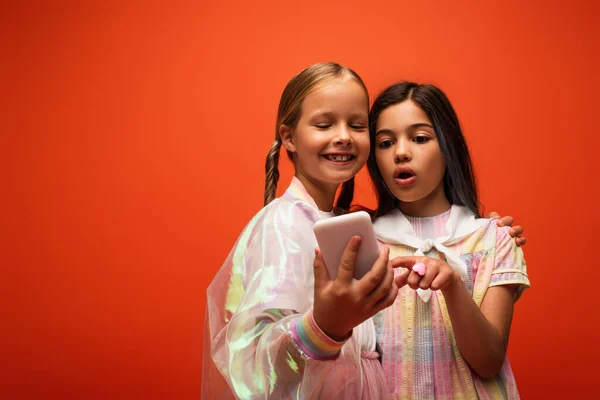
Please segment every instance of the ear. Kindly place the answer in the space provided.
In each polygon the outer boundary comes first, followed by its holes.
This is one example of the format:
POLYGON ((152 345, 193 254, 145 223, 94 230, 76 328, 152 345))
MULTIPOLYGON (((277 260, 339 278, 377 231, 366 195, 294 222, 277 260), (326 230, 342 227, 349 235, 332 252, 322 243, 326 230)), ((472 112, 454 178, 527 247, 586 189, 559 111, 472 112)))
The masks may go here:
POLYGON ((294 153, 296 152, 294 141, 293 129, 291 127, 282 124, 279 129, 279 135, 281 139, 282 145, 287 151, 294 153))

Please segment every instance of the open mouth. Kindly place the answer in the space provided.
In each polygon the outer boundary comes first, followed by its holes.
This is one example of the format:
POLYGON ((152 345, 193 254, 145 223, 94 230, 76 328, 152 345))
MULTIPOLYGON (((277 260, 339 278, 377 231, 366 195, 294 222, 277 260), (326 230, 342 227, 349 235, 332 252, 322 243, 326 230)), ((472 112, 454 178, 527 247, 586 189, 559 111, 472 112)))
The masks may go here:
POLYGON ((416 179, 416 175, 411 169, 403 167, 396 170, 394 174, 394 178, 396 182, 397 183, 401 185, 411 185, 416 179))
POLYGON ((413 174, 409 172, 399 172, 401 173, 397 174, 396 179, 400 179, 403 180, 409 179, 415 176, 413 174))
POLYGON ((347 162, 355 158, 356 157, 350 154, 327 154, 323 156, 323 157, 330 161, 335 162, 347 162))

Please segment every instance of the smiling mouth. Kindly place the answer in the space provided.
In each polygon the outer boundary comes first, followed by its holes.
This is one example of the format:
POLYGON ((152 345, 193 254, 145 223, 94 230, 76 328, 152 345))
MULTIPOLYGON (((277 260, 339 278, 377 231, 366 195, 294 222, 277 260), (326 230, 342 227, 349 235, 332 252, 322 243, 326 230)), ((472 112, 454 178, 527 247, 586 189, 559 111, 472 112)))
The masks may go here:
POLYGON ((351 155, 324 155, 325 158, 330 161, 335 162, 346 162, 351 160, 355 158, 355 156, 351 155))

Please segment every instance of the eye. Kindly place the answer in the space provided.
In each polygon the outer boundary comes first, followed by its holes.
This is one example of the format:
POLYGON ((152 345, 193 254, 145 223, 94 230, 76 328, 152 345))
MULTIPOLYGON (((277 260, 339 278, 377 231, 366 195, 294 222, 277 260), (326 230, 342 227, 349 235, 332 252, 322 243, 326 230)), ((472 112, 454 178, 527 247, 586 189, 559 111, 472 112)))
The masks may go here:
POLYGON ((361 124, 352 124, 351 123, 350 128, 354 130, 361 131, 366 129, 366 126, 361 124))
POLYGON ((315 127, 319 128, 317 129, 325 130, 331 127, 332 126, 331 124, 321 123, 320 124, 316 124, 315 127))
POLYGON ((387 139, 380 141, 378 147, 381 149, 386 149, 390 148, 393 144, 392 140, 388 139, 387 139))
POLYGON ((414 142, 420 144, 426 143, 431 140, 431 138, 427 136, 415 136, 413 139, 414 142))

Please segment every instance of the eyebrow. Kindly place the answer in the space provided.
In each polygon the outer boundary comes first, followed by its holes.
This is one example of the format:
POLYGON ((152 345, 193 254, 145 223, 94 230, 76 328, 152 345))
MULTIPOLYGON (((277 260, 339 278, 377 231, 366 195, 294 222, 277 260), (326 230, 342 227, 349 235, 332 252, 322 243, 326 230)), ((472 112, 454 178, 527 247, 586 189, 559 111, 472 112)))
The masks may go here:
MULTIPOLYGON (((317 117, 333 117, 337 114, 336 113, 332 111, 318 111, 309 116, 310 119, 317 117)), ((354 113, 350 115, 350 119, 355 118, 368 118, 368 113, 354 113)))
MULTIPOLYGON (((414 129, 426 127, 434 130, 433 126, 427 123, 416 123, 409 126, 408 129, 414 129)), ((380 134, 393 134, 395 130, 389 129, 381 129, 376 132, 376 136, 380 134)))

